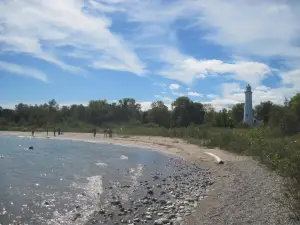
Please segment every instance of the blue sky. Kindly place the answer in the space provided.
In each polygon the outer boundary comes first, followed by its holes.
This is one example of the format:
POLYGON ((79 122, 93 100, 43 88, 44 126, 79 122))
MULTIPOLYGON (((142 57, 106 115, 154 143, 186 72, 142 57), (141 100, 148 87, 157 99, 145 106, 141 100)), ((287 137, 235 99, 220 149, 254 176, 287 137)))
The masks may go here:
POLYGON ((0 106, 13 108, 16 103, 40 104, 54 98, 62 105, 79 104, 87 104, 89 100, 102 99, 113 101, 125 97, 132 97, 142 104, 143 109, 149 108, 152 101, 162 100, 168 105, 179 96, 189 96, 192 100, 211 104, 218 109, 243 101, 244 97, 243 91, 247 83, 252 84, 254 104, 269 100, 281 104, 285 97, 289 97, 300 91, 300 23, 300 1, 260 0, 234 0, 230 1, 218 0, 187 0, 183 1, 175 0, 16 0, 1 0, 0 8, 0 106))

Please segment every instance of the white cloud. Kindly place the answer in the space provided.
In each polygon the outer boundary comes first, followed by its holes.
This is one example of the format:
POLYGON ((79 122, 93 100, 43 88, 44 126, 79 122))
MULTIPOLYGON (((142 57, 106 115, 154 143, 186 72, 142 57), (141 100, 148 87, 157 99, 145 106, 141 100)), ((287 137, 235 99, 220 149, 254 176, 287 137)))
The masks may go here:
MULTIPOLYGON (((211 101, 204 102, 210 104, 211 104, 218 110, 222 109, 223 108, 229 108, 233 105, 239 103, 244 103, 245 99, 244 89, 240 88, 239 84, 234 83, 232 84, 228 83, 230 84, 221 85, 221 88, 225 87, 225 91, 224 92, 224 88, 222 96, 211 96, 213 97, 211 101), (226 89, 226 87, 231 87, 229 86, 231 85, 233 87, 230 92, 230 89, 226 89)), ((296 93, 292 92, 291 93, 292 88, 287 88, 283 86, 281 87, 272 89, 264 86, 259 86, 257 87, 252 89, 253 94, 253 106, 260 104, 261 102, 270 101, 277 104, 281 104, 285 101, 285 97, 289 97, 296 93)))
POLYGON ((182 92, 180 92, 172 91, 172 94, 179 97, 184 96, 186 96, 186 94, 182 92))
POLYGON ((284 84, 289 84, 293 85, 298 88, 300 88, 300 69, 295 69, 297 70, 292 70, 281 74, 282 79, 284 84))
POLYGON ((152 108, 151 107, 152 102, 148 101, 144 101, 146 102, 137 102, 141 105, 141 109, 142 111, 146 111, 152 108))
POLYGON ((203 97, 203 95, 197 92, 188 92, 187 95, 190 96, 199 97, 203 97))
POLYGON ((298 22, 300 19, 300 3, 297 1, 281 1, 267 0, 261 1, 257 0, 251 1, 242 1, 238 0, 226 1, 221 0, 201 1, 200 0, 193 3, 199 9, 201 14, 198 18, 200 27, 205 29, 209 28, 212 32, 206 35, 205 38, 220 45, 233 48, 235 52, 245 55, 274 56, 300 57, 300 49, 296 41, 299 37, 299 32, 300 25, 298 22))
MULTIPOLYGON (((144 101, 146 102, 138 102, 141 106, 142 111, 146 111, 152 108, 151 107, 152 102, 148 101, 144 101)), ((168 108, 170 111, 172 108, 171 104, 166 104, 165 102, 165 104, 168 108)))
MULTIPOLYGON (((145 65, 141 62, 131 46, 120 37, 110 31, 111 22, 104 14, 108 9, 99 7, 95 8, 95 4, 88 4, 83 0, 55 0, 51 1, 45 0, 28 0, 26 1, 18 0, 12 1, 5 1, 0 4, 0 25, 1 29, 0 38, 0 43, 4 44, 2 51, 8 51, 16 53, 24 53, 29 54, 34 57, 42 59, 55 64, 64 69, 74 71, 82 71, 75 66, 67 64, 59 54, 62 48, 67 47, 72 48, 79 51, 83 49, 92 56, 93 61, 89 65, 102 69, 123 70, 131 72, 140 75, 145 73, 145 65)), ((95 3, 93 0, 89 3, 95 3)))
POLYGON ((207 94, 209 95, 205 95, 205 97, 213 99, 215 99, 219 97, 219 95, 213 94, 207 94))
POLYGON ((240 92, 242 91, 240 85, 241 84, 235 83, 224 83, 220 86, 222 87, 223 95, 223 96, 227 96, 233 93, 240 92))
POLYGON ((172 90, 176 90, 180 88, 180 85, 176 84, 170 84, 169 88, 172 90))
POLYGON ((161 60, 165 62, 168 65, 158 73, 170 79, 176 80, 180 81, 184 83, 190 84, 197 78, 204 78, 209 75, 220 74, 220 75, 229 76, 236 80, 244 81, 253 85, 257 85, 267 76, 272 72, 271 68, 263 63, 248 61, 240 61, 232 63, 227 63, 220 60, 198 60, 192 57, 183 55, 174 49, 166 48, 161 55, 161 60))
POLYGON ((38 70, 27 67, 17 65, 17 64, 8 63, 3 61, 0 61, 0 70, 5 71, 10 73, 32 78, 37 79, 41 81, 46 82, 48 81, 46 74, 38 70))
POLYGON ((158 95, 154 95, 154 97, 160 100, 167 102, 171 102, 174 100, 172 98, 165 96, 158 95))

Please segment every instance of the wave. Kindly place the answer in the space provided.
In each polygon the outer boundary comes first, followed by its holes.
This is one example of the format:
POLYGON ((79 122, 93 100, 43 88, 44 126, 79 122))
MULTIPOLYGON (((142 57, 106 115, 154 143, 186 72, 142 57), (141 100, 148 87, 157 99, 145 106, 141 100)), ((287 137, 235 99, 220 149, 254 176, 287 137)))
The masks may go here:
POLYGON ((121 160, 127 160, 128 158, 128 156, 122 155, 120 157, 121 160))
POLYGON ((73 186, 74 188, 84 190, 84 194, 79 194, 74 198, 77 204, 73 204, 81 206, 75 210, 71 210, 67 212, 61 212, 55 211, 53 214, 53 219, 47 221, 47 224, 52 225, 58 225, 62 224, 71 225, 81 225, 86 223, 95 210, 97 210, 100 197, 103 192, 103 185, 102 176, 92 176, 92 177, 85 178, 89 181, 86 183, 74 183, 73 186), (81 214, 77 219, 76 214, 81 214), (74 222, 74 217, 76 218, 74 222))
POLYGON ((97 166, 102 167, 106 167, 107 165, 108 164, 101 162, 96 163, 97 166))

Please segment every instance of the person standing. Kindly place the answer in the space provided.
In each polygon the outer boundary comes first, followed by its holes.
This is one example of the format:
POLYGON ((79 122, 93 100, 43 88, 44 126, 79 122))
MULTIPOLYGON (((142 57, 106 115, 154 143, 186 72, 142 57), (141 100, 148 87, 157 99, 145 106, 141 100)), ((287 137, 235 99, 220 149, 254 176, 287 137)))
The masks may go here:
POLYGON ((93 129, 93 134, 95 138, 96 135, 96 129, 93 129))
POLYGON ((56 129, 54 127, 54 138, 56 135, 56 129))
POLYGON ((34 130, 32 130, 32 138, 34 135, 34 130))
POLYGON ((107 130, 105 128, 104 133, 104 138, 108 137, 107 136, 107 130))
POLYGON ((48 137, 48 126, 46 129, 47 135, 48 137))

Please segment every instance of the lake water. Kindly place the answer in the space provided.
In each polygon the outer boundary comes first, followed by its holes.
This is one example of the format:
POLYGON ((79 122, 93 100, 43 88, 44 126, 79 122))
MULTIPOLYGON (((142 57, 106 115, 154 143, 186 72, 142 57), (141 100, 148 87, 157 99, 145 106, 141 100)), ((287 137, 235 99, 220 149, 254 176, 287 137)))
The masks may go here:
POLYGON ((131 198, 139 181, 145 179, 154 171, 159 171, 165 174, 171 173, 175 169, 167 165, 171 158, 167 156, 150 150, 107 144, 101 144, 70 140, 59 140, 9 136, 0 136, 0 156, 4 156, 0 160, 0 224, 80 224, 84 224, 94 212, 107 203, 105 199, 107 195, 106 191, 113 192, 124 200, 131 198), (127 185, 126 191, 119 189, 123 185, 127 185), (74 219, 75 210, 80 216, 74 219), (28 146, 33 146, 34 150, 28 150, 28 146))

